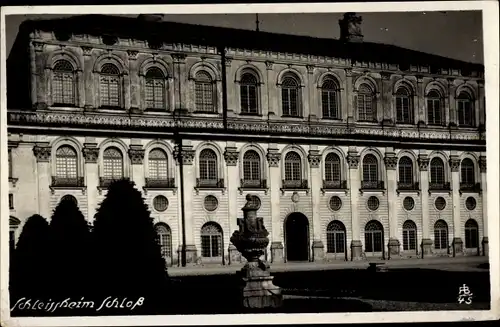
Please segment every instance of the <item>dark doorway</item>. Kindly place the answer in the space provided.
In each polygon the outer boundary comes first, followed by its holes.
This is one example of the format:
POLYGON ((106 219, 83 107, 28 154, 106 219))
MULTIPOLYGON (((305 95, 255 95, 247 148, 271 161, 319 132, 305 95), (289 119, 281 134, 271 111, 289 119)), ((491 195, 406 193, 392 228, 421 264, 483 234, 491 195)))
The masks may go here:
POLYGON ((309 261, 309 222, 306 216, 300 213, 292 213, 285 219, 285 252, 287 261, 309 261))

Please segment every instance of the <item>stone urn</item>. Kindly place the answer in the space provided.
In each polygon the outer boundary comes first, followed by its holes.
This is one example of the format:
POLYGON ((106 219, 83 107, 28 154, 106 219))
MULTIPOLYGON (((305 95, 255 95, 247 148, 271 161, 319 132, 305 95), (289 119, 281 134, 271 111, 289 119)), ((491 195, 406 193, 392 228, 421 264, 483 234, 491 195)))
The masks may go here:
POLYGON ((256 216, 258 209, 253 202, 251 194, 246 196, 247 203, 242 209, 244 215, 244 219, 238 218, 239 230, 234 231, 230 241, 247 261, 241 271, 243 280, 245 285, 242 291, 244 307, 253 309, 266 308, 274 308, 282 306, 282 298, 281 289, 273 284, 273 278, 270 274, 270 266, 267 261, 260 259, 264 254, 269 243, 268 232, 265 227, 263 222, 263 218, 256 216))

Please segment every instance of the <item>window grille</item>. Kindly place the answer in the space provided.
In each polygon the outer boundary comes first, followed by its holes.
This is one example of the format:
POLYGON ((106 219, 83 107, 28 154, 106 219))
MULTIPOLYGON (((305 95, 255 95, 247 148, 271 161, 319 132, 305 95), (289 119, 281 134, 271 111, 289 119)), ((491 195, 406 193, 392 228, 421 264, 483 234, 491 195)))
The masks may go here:
POLYGON ((448 249, 448 225, 443 220, 439 220, 435 223, 434 228, 434 248, 438 250, 441 250, 448 249))
POLYGON ((222 257, 222 231, 219 225, 214 223, 207 223, 202 227, 201 234, 201 242, 202 252, 201 250, 202 257, 222 257))
POLYGON ((375 221, 371 221, 366 224, 365 229, 365 252, 372 253, 379 252, 383 252, 383 228, 379 222, 375 221))
POLYGON ((299 109, 300 103, 300 86, 296 78, 291 76, 286 76, 283 80, 281 87, 282 91, 282 111, 284 116, 300 117, 301 113, 299 109))
POLYGON ((415 250, 416 252, 417 246, 417 228, 416 224, 412 221, 408 220, 404 222, 403 227, 403 249, 404 251, 415 250))
POLYGON ((112 147, 106 149, 103 154, 103 177, 107 179, 117 180, 124 178, 123 171, 123 156, 120 150, 116 148, 112 147))
POLYGON ((379 199, 375 196, 370 196, 368 199, 367 204, 369 209, 373 211, 377 210, 379 207, 379 199))
POLYGON ((340 159, 338 155, 334 153, 330 153, 326 156, 325 161, 325 180, 329 182, 336 181, 340 181, 341 179, 341 163, 340 159))
POLYGON ((258 95, 258 83, 257 79, 252 73, 246 73, 242 75, 240 82, 240 97, 241 109, 242 113, 254 114, 258 114, 258 101, 257 103, 258 95))
POLYGON ((367 84, 362 84, 359 88, 357 95, 357 101, 358 121, 367 121, 371 122, 375 120, 374 99, 374 95, 372 90, 367 84))
POLYGON ((342 200, 337 196, 333 196, 330 198, 329 205, 331 210, 336 211, 340 210, 342 206, 342 200))
POLYGON ((146 100, 146 107, 149 109, 165 109, 166 107, 165 81, 165 77, 162 71, 158 67, 153 67, 148 70, 145 77, 146 81, 146 88, 145 92, 146 100))
POLYGON ((444 210, 446 206, 446 200, 442 197, 437 197, 435 201, 435 206, 437 210, 444 210))
POLYGON ((100 76, 100 99, 102 107, 117 107, 121 106, 121 81, 119 69, 115 65, 111 64, 104 64, 101 69, 100 76))
POLYGON ((205 71, 199 71, 195 77, 195 103, 197 111, 208 112, 215 112, 215 105, 214 100, 215 100, 213 80, 209 73, 205 71))
POLYGON ((67 194, 69 195, 64 195, 61 199, 60 201, 62 202, 65 201, 69 201, 73 203, 77 206, 78 206, 78 202, 76 198, 72 195, 71 195, 67 194))
POLYGON ((300 181, 302 178, 302 170, 301 159, 299 155, 295 152, 288 152, 285 157, 285 180, 290 181, 300 181))
POLYGON ((56 152, 56 176, 59 178, 72 179, 76 179, 78 176, 78 171, 77 154, 75 150, 70 146, 65 145, 58 148, 56 152))
POLYGON ((345 226, 339 221, 333 221, 328 224, 327 229, 327 253, 334 253, 336 254, 341 253, 345 253, 345 226))
POLYGON ((340 119, 339 108, 338 93, 339 93, 337 85, 335 81, 331 79, 328 79, 323 82, 321 89, 321 96, 323 117, 325 118, 340 119))
POLYGON ((468 197, 466 200, 466 208, 470 211, 474 210, 476 207, 477 203, 475 198, 473 197, 468 197))
POLYGON ((437 91, 433 90, 427 94, 427 106, 428 124, 431 125, 442 125, 443 123, 442 111, 441 104, 442 100, 440 95, 437 91))
POLYGON ((405 199, 403 201, 403 205, 405 209, 405 210, 410 211, 414 209, 415 203, 415 202, 413 198, 408 196, 409 197, 405 197, 405 199))
POLYGON ((216 210, 218 206, 218 201, 216 197, 212 195, 207 195, 204 200, 204 206, 206 210, 211 212, 216 210))
POLYGON ((153 206, 155 210, 159 212, 163 212, 167 210, 169 204, 168 200, 165 196, 161 195, 157 195, 153 200, 153 206))
POLYGON ((164 180, 168 179, 168 164, 167 155, 164 150, 158 148, 150 151, 148 158, 148 165, 149 179, 158 180, 164 180))
POLYGON ((53 69, 52 93, 54 105, 75 105, 75 84, 76 80, 73 66, 66 60, 59 60, 55 65, 53 69))

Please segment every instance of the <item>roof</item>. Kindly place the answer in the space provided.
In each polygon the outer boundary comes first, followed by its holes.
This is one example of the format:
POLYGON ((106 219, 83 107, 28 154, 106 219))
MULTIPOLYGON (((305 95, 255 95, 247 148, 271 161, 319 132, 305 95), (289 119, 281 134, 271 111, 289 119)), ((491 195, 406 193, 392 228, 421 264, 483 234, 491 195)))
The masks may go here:
POLYGON ((346 43, 337 39, 320 38, 237 29, 179 23, 175 22, 152 22, 130 17, 103 15, 81 15, 64 18, 26 21, 21 25, 19 34, 25 33, 29 34, 32 30, 55 31, 78 34, 86 34, 98 36, 105 35, 152 41, 163 41, 167 43, 183 43, 226 47, 313 55, 349 59, 360 62, 374 62, 411 65, 428 65, 438 68, 461 69, 484 71, 484 65, 470 63, 391 45, 369 42, 346 43))

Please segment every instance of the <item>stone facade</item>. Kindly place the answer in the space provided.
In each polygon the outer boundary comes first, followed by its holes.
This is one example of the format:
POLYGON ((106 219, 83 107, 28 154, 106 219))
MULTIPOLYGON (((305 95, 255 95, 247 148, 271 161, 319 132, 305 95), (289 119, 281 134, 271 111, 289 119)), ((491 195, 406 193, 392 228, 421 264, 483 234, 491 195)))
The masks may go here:
MULTIPOLYGON (((248 194, 256 195, 261 203, 258 212, 270 234, 266 257, 273 262, 286 261, 298 243, 307 249, 304 261, 357 260, 373 257, 390 259, 441 255, 487 255, 486 166, 484 119, 484 90, 481 71, 465 74, 456 68, 440 67, 438 73, 423 65, 410 67, 405 72, 397 63, 355 62, 349 59, 226 47, 224 64, 216 47, 187 44, 163 44, 158 47, 143 40, 118 37, 110 41, 103 36, 73 34, 65 38, 45 29, 35 29, 29 40, 30 57, 24 64, 31 67, 31 106, 8 105, 9 137, 11 216, 19 218, 21 227, 26 218, 36 213, 48 218, 62 196, 73 195, 90 223, 105 192, 111 160, 105 150, 112 148, 118 152, 121 177, 132 179, 142 192, 156 222, 166 227, 164 246, 171 265, 179 264, 182 241, 182 209, 184 213, 187 264, 229 264, 242 261, 229 241, 248 194), (65 76, 71 83, 72 104, 60 105, 54 98, 60 95, 57 62, 68 61, 73 69, 65 76), (103 69, 108 63, 117 68, 117 107, 103 106, 103 97, 112 93, 102 85, 106 79, 103 69), (59 149, 66 146, 74 150, 72 178, 60 179, 58 168, 59 149), (291 75, 297 82, 297 115, 288 115, 284 104, 291 106, 285 81, 291 75), (205 86, 212 112, 200 111, 199 72, 211 79, 205 86), (359 110, 365 85, 372 88, 372 120, 360 119, 367 113, 359 110), (439 125, 429 122, 432 90, 438 95, 442 116, 439 125), (149 71, 156 68, 163 76, 156 89, 162 97, 151 96, 149 71), (400 101, 408 101, 406 113, 412 118, 399 122, 400 101), (254 112, 245 112, 249 92, 255 95, 254 112), (223 114, 223 78, 227 81, 227 115, 223 114), (464 122, 462 94, 473 109, 464 122), (332 117, 326 117, 326 110, 333 102, 336 111, 332 117), (250 85, 243 78, 243 74, 251 74, 256 82, 250 85), (335 87, 325 91, 324 81, 334 81, 335 87), (305 221, 304 227, 293 227, 291 221, 305 221), (325 93, 336 98, 325 105, 325 93), (399 90, 407 90, 407 96, 398 98, 399 90), (183 183, 184 209, 181 202, 181 179, 183 183), (209 149, 210 159, 201 159, 205 152, 209 149), (245 169, 259 173, 250 178, 245 169), (161 108, 150 108, 155 100, 161 108)), ((17 238, 21 228, 13 229, 17 238)), ((7 70, 17 66, 8 63, 7 70)))

